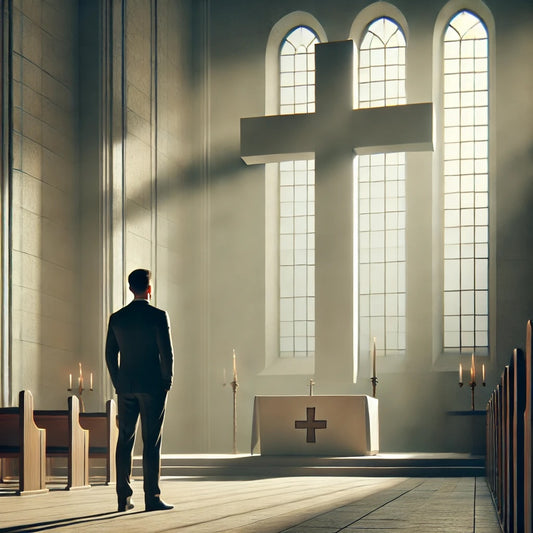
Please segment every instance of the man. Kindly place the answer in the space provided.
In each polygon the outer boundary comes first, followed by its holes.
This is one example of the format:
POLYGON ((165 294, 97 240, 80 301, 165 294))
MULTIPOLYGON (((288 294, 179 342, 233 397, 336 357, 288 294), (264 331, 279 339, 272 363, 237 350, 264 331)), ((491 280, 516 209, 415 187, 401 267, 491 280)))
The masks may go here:
POLYGON ((128 281, 135 300, 110 316, 105 349, 107 366, 118 397, 119 436, 116 451, 116 463, 118 511, 126 511, 134 507, 130 479, 132 464, 132 454, 137 422, 140 414, 143 440, 143 468, 145 507, 147 511, 173 509, 161 499, 159 485, 161 440, 167 393, 171 389, 173 374, 173 350, 167 313, 149 304, 152 290, 150 282, 151 271, 139 268, 130 273, 128 281))

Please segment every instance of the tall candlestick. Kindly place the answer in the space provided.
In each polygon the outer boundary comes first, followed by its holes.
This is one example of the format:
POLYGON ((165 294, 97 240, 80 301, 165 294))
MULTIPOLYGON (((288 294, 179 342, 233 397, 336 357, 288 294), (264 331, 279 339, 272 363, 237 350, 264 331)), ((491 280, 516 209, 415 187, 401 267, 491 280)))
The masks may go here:
POLYGON ((376 398, 376 386, 378 381, 376 375, 376 337, 373 338, 372 360, 372 375, 371 379, 372 387, 372 396, 376 398))
POLYGON ((233 380, 231 384, 233 392, 233 453, 236 454, 237 452, 237 404, 236 397, 238 385, 237 379, 236 358, 236 353, 234 348, 233 350, 233 380))
POLYGON ((373 373, 372 377, 375 378, 376 376, 376 337, 374 337, 373 340, 373 352, 372 357, 373 373))

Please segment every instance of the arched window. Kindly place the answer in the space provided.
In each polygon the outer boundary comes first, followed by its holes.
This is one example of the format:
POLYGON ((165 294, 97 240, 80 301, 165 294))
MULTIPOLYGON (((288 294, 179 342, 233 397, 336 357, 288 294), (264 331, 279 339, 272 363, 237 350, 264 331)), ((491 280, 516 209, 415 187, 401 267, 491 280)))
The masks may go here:
MULTIPOLYGON (((356 171, 356 185, 354 189, 357 194, 354 235, 358 242, 354 244, 354 250, 358 250, 358 312, 353 315, 359 318, 359 348, 361 353, 368 353, 372 337, 376 338, 378 353, 387 354, 402 352, 406 344, 405 309, 406 275, 405 266, 405 153, 389 153, 359 156, 356 171)), ((391 19, 383 17, 372 21, 363 37, 359 53, 359 107, 363 108, 402 104, 406 102, 405 85, 405 37, 399 25, 391 19)))
MULTIPOLYGON (((280 162, 280 234, 279 239, 280 279, 280 357, 305 357, 314 356, 315 346, 315 322, 314 318, 315 302, 314 272, 315 268, 314 217, 314 160, 280 162)), ((280 47, 280 114, 287 114, 315 112, 315 78, 314 45, 319 42, 316 33, 302 25, 291 30, 285 37, 280 47)))
POLYGON ((443 88, 444 163, 443 168, 444 221, 443 341, 444 349, 450 351, 468 351, 488 347, 488 233, 489 211, 488 195, 489 187, 488 164, 488 37, 485 25, 474 13, 465 10, 453 15, 444 33, 443 64, 444 79, 443 88))

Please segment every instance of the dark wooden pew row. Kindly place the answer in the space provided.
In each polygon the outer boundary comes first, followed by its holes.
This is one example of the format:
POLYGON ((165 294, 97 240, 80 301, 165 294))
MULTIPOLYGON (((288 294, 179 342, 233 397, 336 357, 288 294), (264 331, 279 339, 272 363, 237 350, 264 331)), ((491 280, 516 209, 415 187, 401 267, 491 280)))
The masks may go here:
POLYGON ((106 402, 106 409, 105 413, 100 412, 92 413, 80 413, 80 423, 82 427, 89 431, 90 437, 89 458, 104 458, 106 463, 105 482, 108 485, 116 482, 116 470, 115 453, 118 437, 117 410, 115 401, 111 399, 106 402))
POLYGON ((25 390, 19 393, 19 407, 7 408, 0 408, 0 458, 13 458, 18 459, 19 485, 18 494, 23 495, 43 493, 47 492, 45 475, 46 463, 46 431, 38 427, 34 421, 33 398, 30 391, 25 390))
POLYGON ((67 457, 67 490, 89 488, 89 431, 80 426, 80 408, 79 399, 75 396, 69 396, 68 401, 68 410, 34 410, 34 419, 38 426, 46 429, 46 457, 67 457))
POLYGON ((524 425, 524 529, 525 533, 533 533, 533 518, 532 514, 533 494, 533 477, 532 462, 533 452, 532 441, 533 419, 533 387, 532 378, 533 366, 532 361, 533 325, 531 320, 529 320, 527 327, 525 363, 525 378, 526 382, 525 391, 524 425))
POLYGON ((487 444, 486 467, 486 477, 500 521, 502 529, 505 533, 533 533, 532 512, 531 506, 533 489, 532 482, 533 477, 532 466, 532 382, 533 326, 530 320, 527 326, 526 351, 516 348, 510 362, 503 370, 500 381, 491 395, 487 404, 486 433, 487 444))
POLYGON ((526 394, 525 355, 523 351, 519 349, 515 349, 513 354, 514 368, 514 405, 515 413, 513 419, 513 432, 514 436, 513 447, 513 466, 514 480, 513 492, 514 496, 513 501, 513 518, 514 528, 516 532, 524 531, 524 422, 524 417, 526 394))

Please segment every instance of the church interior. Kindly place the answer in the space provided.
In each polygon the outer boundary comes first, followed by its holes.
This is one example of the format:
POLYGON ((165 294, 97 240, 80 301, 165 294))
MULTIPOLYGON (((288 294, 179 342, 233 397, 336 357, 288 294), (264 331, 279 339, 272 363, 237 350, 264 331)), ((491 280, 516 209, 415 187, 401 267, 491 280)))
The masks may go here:
POLYGON ((83 374, 85 411, 102 411, 114 393, 103 356, 108 316, 131 300, 126 275, 136 268, 150 268, 153 278, 152 304, 168 311, 175 357, 174 382, 168 398, 162 454, 210 454, 249 453, 256 396, 375 396, 379 402, 379 453, 486 453, 484 409, 516 347, 525 349, 527 321, 533 316, 531 207, 533 199, 533 5, 530 0, 268 0, 2 0, 2 130, 0 198, 1 225, 0 406, 17 406, 20 390, 31 390, 36 409, 63 409, 83 374), (337 43, 345 56, 327 55, 337 43))

